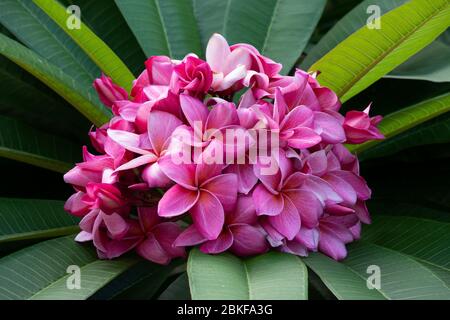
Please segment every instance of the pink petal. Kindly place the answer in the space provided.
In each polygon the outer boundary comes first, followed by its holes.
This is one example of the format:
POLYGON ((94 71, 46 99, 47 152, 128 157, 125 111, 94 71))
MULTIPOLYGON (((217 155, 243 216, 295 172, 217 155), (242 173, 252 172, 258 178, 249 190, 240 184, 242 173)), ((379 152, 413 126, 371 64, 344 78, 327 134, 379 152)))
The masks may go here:
POLYGON ((222 206, 219 200, 211 193, 205 190, 201 190, 197 203, 192 207, 191 212, 192 217, 195 225, 198 231, 205 237, 209 240, 213 240, 217 238, 221 232, 224 224, 224 211, 222 206))
POLYGON ((171 259, 170 255, 163 249, 153 234, 149 234, 145 240, 139 244, 136 248, 137 253, 144 258, 150 261, 160 264, 165 265, 169 263, 171 259))
POLYGON ((249 54, 247 50, 240 48, 236 48, 238 49, 233 50, 229 56, 227 57, 225 65, 223 71, 226 75, 234 71, 237 67, 242 66, 246 69, 250 68, 251 63, 251 59, 249 54))
POLYGON ((286 195, 290 199, 297 209, 300 215, 301 219, 302 225, 308 228, 313 228, 317 226, 319 218, 322 214, 323 210, 323 206, 317 198, 313 193, 305 190, 292 190, 294 191, 287 192, 286 195))
POLYGON ((347 254, 347 250, 346 249, 345 244, 336 237, 330 234, 325 232, 321 232, 320 235, 319 246, 319 250, 332 258, 336 260, 341 260, 345 258, 347 254))
POLYGON ((206 124, 206 129, 219 129, 226 126, 235 125, 239 125, 239 118, 237 112, 236 107, 233 103, 223 102, 214 106, 211 110, 208 116, 206 124))
POLYGON ((172 184, 171 180, 167 177, 161 169, 161 168, 158 162, 155 162, 145 167, 143 171, 142 172, 142 178, 146 183, 148 187, 153 188, 164 188, 169 186, 172 184))
POLYGON ((191 225, 178 236, 174 243, 175 246, 179 246, 183 247, 190 246, 194 246, 202 243, 206 241, 208 240, 203 236, 203 235, 199 233, 195 225, 191 225))
POLYGON ((209 40, 206 50, 206 59, 211 68, 215 72, 221 72, 223 69, 225 61, 230 54, 230 49, 228 44, 224 37, 219 34, 215 33, 209 40))
POLYGON ((296 208, 292 202, 288 197, 284 197, 284 206, 282 211, 278 215, 274 216, 269 216, 268 219, 272 226, 280 233, 285 236, 288 240, 292 240, 296 236, 300 229, 301 223, 300 216, 296 208))
POLYGON ((351 185, 345 180, 336 175, 332 172, 331 172, 322 177, 323 179, 327 181, 336 192, 341 196, 344 201, 344 203, 348 205, 352 205, 356 203, 357 197, 357 195, 355 191, 351 185))
POLYGON ((233 243, 233 235, 229 229, 225 228, 222 233, 221 233, 217 239, 208 241, 204 243, 200 246, 200 250, 205 253, 210 254, 217 254, 225 251, 229 249, 233 243))
POLYGON ((140 147, 140 142, 141 140, 139 135, 134 133, 129 132, 120 130, 116 130, 108 129, 107 133, 110 138, 115 142, 124 148, 133 152, 140 154, 145 154, 149 153, 148 151, 144 150, 140 147))
POLYGON ((182 231, 180 227, 174 222, 164 222, 155 226, 152 231, 159 243, 162 248, 172 257, 181 257, 185 255, 185 251, 184 248, 175 246, 174 243, 182 231))
POLYGON ((197 189, 195 181, 195 172, 196 168, 195 164, 177 164, 173 162, 170 155, 168 155, 159 159, 158 163, 160 168, 165 175, 178 184, 188 189, 193 190, 197 189))
POLYGON ((209 112, 208 108, 198 99, 184 94, 180 94, 180 100, 181 108, 185 116, 189 123, 192 128, 198 127, 199 125, 202 130, 205 128, 206 123, 209 112))
POLYGON ((242 223, 247 224, 255 224, 257 221, 257 216, 252 197, 251 195, 245 195, 240 194, 237 200, 236 208, 227 213, 226 218, 227 223, 230 224, 242 223))
POLYGON ((208 180, 200 186, 203 190, 207 190, 213 194, 218 198, 226 212, 234 208, 237 200, 237 179, 236 175, 232 174, 223 174, 212 178, 208 180))
POLYGON ((182 121, 173 115, 169 113, 160 111, 153 111, 149 113, 148 124, 148 131, 149 137, 153 150, 159 153, 163 151, 166 143, 175 129, 182 124, 182 121))
POLYGON ((346 138, 344 130, 341 124, 337 119, 330 115, 326 113, 322 112, 315 112, 314 118, 315 126, 316 131, 320 134, 324 142, 333 144, 340 143, 344 142, 346 138))
POLYGON ((158 215, 156 207, 139 207, 137 208, 138 212, 139 221, 141 228, 145 231, 150 231, 153 227, 155 225, 159 222, 161 221, 161 219, 158 215))
POLYGON ((333 172, 333 174, 341 178, 350 184, 356 192, 359 200, 366 200, 370 198, 371 196, 371 191, 367 185, 366 181, 361 177, 352 172, 348 171, 337 171, 333 172))
POLYGON ((371 218, 365 203, 364 201, 358 201, 354 207, 355 211, 356 214, 361 221, 366 224, 370 224, 371 222, 371 218))
POLYGON ((186 189, 179 185, 175 185, 166 192, 161 199, 158 204, 158 215, 162 217, 172 217, 180 215, 185 213, 191 209, 199 200, 199 193, 200 192, 186 189))
POLYGON ((80 231, 75 238, 75 241, 80 242, 92 241, 93 237, 92 233, 91 233, 84 231, 80 231))
POLYGON ((295 240, 304 245, 308 249, 313 251, 317 251, 319 239, 319 231, 316 229, 310 229, 304 228, 302 227, 297 235, 296 234, 295 240))
POLYGON ((231 72, 226 75, 221 82, 218 88, 217 87, 217 91, 222 91, 227 89, 234 85, 236 82, 246 77, 247 69, 245 65, 239 65, 231 72))
POLYGON ((293 134, 292 136, 288 138, 288 145, 291 147, 301 149, 308 148, 317 145, 322 139, 319 135, 315 133, 315 131, 309 128, 304 127, 300 127, 295 129, 293 134))
POLYGON ((149 153, 138 157, 133 159, 126 163, 118 167, 115 171, 120 171, 127 170, 139 167, 143 165, 147 165, 151 163, 153 163, 157 160, 157 156, 153 153, 149 153))
POLYGON ((247 163, 245 164, 232 164, 228 166, 225 170, 226 173, 232 173, 237 176, 238 190, 239 193, 248 194, 253 187, 254 187, 258 180, 253 171, 253 165, 247 163))
POLYGON ((108 231, 111 235, 112 238, 117 239, 121 239, 127 232, 129 228, 128 224, 123 217, 116 213, 108 214, 102 213, 102 217, 108 231))
POLYGON ((284 200, 282 194, 275 195, 268 191, 264 185, 258 184, 253 192, 253 199, 257 214, 260 215, 264 215, 275 216, 279 214, 283 210, 284 204, 284 200))
POLYGON ((314 117, 313 113, 308 107, 304 106, 297 106, 287 114, 280 126, 281 130, 288 129, 293 129, 299 127, 309 127, 312 125, 314 117))
POLYGON ((234 240, 233 244, 230 249, 231 252, 239 256, 249 256, 263 253, 268 250, 268 244, 264 234, 260 229, 246 224, 236 224, 229 227, 233 234, 234 240))

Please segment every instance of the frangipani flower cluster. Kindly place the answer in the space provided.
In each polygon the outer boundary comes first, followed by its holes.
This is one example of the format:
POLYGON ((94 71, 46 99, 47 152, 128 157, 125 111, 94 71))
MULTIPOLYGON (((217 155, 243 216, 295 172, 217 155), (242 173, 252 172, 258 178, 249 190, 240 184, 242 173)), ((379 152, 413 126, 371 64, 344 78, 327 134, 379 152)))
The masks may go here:
POLYGON ((371 223, 365 203, 371 196, 371 191, 359 173, 359 160, 344 147, 343 143, 359 143, 383 137, 376 127, 382 117, 369 118, 369 108, 364 111, 349 111, 345 117, 338 113, 341 105, 335 92, 319 84, 314 75, 297 69, 292 76, 280 75, 281 65, 262 55, 253 47, 247 44, 229 45, 221 35, 215 33, 208 43, 205 61, 190 53, 180 62, 165 56, 152 56, 145 63, 146 69, 134 82, 130 95, 104 75, 93 83, 102 102, 112 110, 114 116, 107 124, 89 133, 96 155, 83 148, 83 160, 64 176, 65 181, 73 186, 76 191, 67 201, 65 208, 68 212, 81 218, 77 241, 92 241, 101 258, 111 259, 133 250, 146 259, 161 264, 168 264, 173 258, 185 256, 187 247, 197 246, 205 253, 214 254, 229 251, 239 256, 257 255, 272 249, 304 256, 310 251, 320 251, 337 260, 346 257, 346 244, 360 238, 361 223, 371 223))

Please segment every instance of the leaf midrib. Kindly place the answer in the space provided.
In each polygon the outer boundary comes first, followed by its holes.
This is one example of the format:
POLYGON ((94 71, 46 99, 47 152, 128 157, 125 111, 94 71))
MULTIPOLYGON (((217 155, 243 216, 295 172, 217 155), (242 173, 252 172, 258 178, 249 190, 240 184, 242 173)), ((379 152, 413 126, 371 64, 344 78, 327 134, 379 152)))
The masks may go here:
POLYGON ((21 232, 5 235, 0 236, 0 243, 6 243, 15 241, 35 239, 39 238, 43 238, 55 236, 61 236, 73 234, 79 230, 79 228, 76 224, 71 226, 67 226, 33 231, 21 232))
MULTIPOLYGON (((345 85, 338 93, 339 96, 344 98, 344 97, 355 84, 361 80, 364 76, 368 74, 368 71, 372 70, 374 66, 378 64, 386 57, 399 47, 412 35, 420 28, 421 28, 440 13, 440 10, 433 7, 434 9, 433 13, 428 17, 421 23, 417 25, 409 32, 405 35, 401 37, 401 39, 392 46, 387 50, 386 50, 368 65, 359 72, 357 72, 355 77, 345 85)), ((343 103, 346 99, 342 99, 343 103)), ((323 58, 318 61, 320 62, 323 58)))

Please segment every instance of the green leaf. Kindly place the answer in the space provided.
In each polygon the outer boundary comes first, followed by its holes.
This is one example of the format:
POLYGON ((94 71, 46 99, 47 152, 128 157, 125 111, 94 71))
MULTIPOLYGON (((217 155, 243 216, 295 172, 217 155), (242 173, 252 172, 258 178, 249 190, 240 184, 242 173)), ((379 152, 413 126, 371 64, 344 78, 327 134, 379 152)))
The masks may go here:
POLYGON ((386 299, 379 291, 368 289, 366 282, 360 275, 344 264, 336 261, 320 253, 312 253, 306 258, 302 259, 305 264, 315 272, 330 291, 340 300, 382 300, 386 299))
POLYGON ((31 300, 84 300, 88 298, 119 275, 137 263, 137 259, 131 258, 123 258, 118 260, 98 260, 87 263, 80 268, 81 282, 80 289, 75 289, 69 290, 67 287, 67 282, 70 274, 63 277, 52 283, 47 287, 39 291, 29 298, 31 300))
MULTIPOLYGON (((378 144, 363 152, 359 158, 362 161, 371 158, 378 158, 383 157, 414 147, 427 145, 431 145, 432 150, 430 151, 437 153, 438 157, 446 155, 436 147, 436 144, 441 144, 450 143, 450 113, 445 113, 445 114, 423 123, 400 134, 378 144)), ((423 156, 431 158, 430 152, 426 152, 423 156)), ((410 154, 407 159, 411 159, 410 154)))
POLYGON ((216 299, 220 300, 237 299, 252 300, 279 299, 302 300, 307 299, 307 271, 305 266, 297 256, 276 252, 272 252, 243 260, 231 254, 209 255, 201 253, 197 248, 190 251, 187 269, 192 299, 216 299))
MULTIPOLYGON (((435 221, 424 218, 401 216, 385 216, 377 214, 373 216, 373 221, 372 225, 366 227, 363 231, 363 239, 381 246, 412 256, 420 262, 425 262, 425 266, 429 264, 440 270, 441 273, 448 273, 446 278, 450 277, 450 248, 448 244, 450 243, 450 223, 435 221)), ((389 208, 384 211, 388 212, 389 208)), ((423 215, 426 216, 426 211, 423 215)))
POLYGON ((176 59, 180 59, 190 52, 201 55, 201 45, 196 22, 193 14, 192 1, 166 0, 115 0, 116 3, 141 46, 147 56, 158 55, 166 55, 176 59))
POLYGON ((413 299, 417 300, 440 299, 450 299, 450 291, 442 281, 433 273, 418 262, 410 257, 399 252, 370 243, 359 242, 349 246, 348 257, 342 262, 348 267, 366 280, 371 274, 367 272, 367 268, 371 265, 376 265, 380 267, 381 275, 381 288, 379 292, 389 299, 397 299, 408 300, 413 299))
POLYGON ((155 264, 151 264, 151 268, 148 269, 147 272, 143 273, 138 277, 127 287, 116 292, 113 297, 114 300, 149 300, 157 297, 158 292, 170 276, 177 275, 180 265, 185 265, 185 259, 177 259, 172 261, 169 265, 165 266, 155 264))
POLYGON ((131 90, 132 83, 135 78, 131 72, 118 56, 94 33, 82 22, 80 22, 80 28, 68 29, 67 20, 70 16, 62 5, 55 0, 32 0, 38 6, 63 29, 96 64, 104 73, 111 77, 114 82, 129 91, 131 90))
POLYGON ((263 54, 278 62, 283 63, 283 72, 287 73, 292 68, 304 49, 322 14, 326 1, 320 0, 248 0, 244 1, 234 0, 194 0, 195 13, 198 21, 204 47, 211 35, 216 32, 222 34, 230 44, 245 42, 255 46, 263 54))
POLYGON ((337 262, 319 253, 312 254, 303 261, 316 272, 326 285, 341 300, 361 299, 373 299, 412 300, 445 299, 450 299, 450 292, 442 280, 420 263, 406 255, 374 244, 363 242, 358 242, 348 246, 348 257, 341 262, 337 262), (367 289, 367 280, 373 273, 368 271, 368 266, 378 266, 380 270, 380 288, 367 289))
POLYGON ((428 120, 432 119, 449 111, 450 109, 450 93, 448 93, 434 98, 406 108, 390 114, 384 118, 378 127, 385 136, 387 140, 382 141, 376 140, 357 145, 349 145, 348 147, 351 152, 361 152, 370 148, 380 143, 385 143, 389 142, 389 138, 393 137, 428 120))
POLYGON ((448 28, 450 19, 450 5, 448 0, 413 0, 383 15, 380 20, 381 29, 370 29, 364 26, 341 43, 312 66, 311 71, 322 71, 318 78, 322 85, 329 87, 336 92, 343 102, 356 95, 430 43, 440 34, 448 28))
POLYGON ((15 41, 10 39, 2 34, 0 34, 0 53, 42 81, 70 103, 87 118, 96 125, 99 126, 108 121, 110 117, 110 113, 105 107, 101 106, 99 101, 92 88, 88 91, 77 83, 73 78, 64 73, 58 68, 50 63, 46 60, 22 45, 15 41))
POLYGON ((91 86, 93 79, 101 72, 85 53, 43 12, 32 1, 26 0, 6 0, 0 2, 0 22, 10 30, 21 42, 41 56, 46 58, 49 62, 57 66, 65 73, 74 78, 74 80, 87 87, 91 86))
POLYGON ((424 80, 438 82, 450 82, 450 31, 448 28, 447 31, 429 45, 402 64, 384 77, 390 78, 424 80))
POLYGON ((18 199, 12 199, 0 198, 0 243, 17 241, 22 240, 47 238, 71 234, 77 232, 79 219, 72 216, 63 210, 64 202, 60 201, 50 200, 18 199))
POLYGON ((173 272, 173 271, 180 263, 182 259, 173 261, 168 265, 161 265, 145 260, 141 261, 120 275, 89 298, 93 300, 103 300, 118 299, 120 300, 133 298, 138 299, 148 299, 154 296, 160 289, 162 285, 173 272), (139 295, 138 291, 143 294, 139 295))
POLYGON ((82 12, 82 20, 95 34, 100 35, 102 39, 130 69, 136 77, 143 71, 146 57, 135 37, 132 33, 120 11, 114 1, 108 0, 99 1, 85 0, 63 0, 62 3, 67 6, 72 5, 78 5, 82 12))
POLYGON ((126 258, 107 261, 99 261, 92 246, 85 246, 75 243, 73 235, 42 242, 16 252, 0 259, 0 280, 2 284, 0 288, 0 300, 19 299, 37 299, 41 298, 62 299, 86 299, 106 284, 139 260, 132 258, 126 258), (81 289, 67 289, 66 282, 71 274, 67 272, 68 266, 80 266, 81 284, 81 289))
POLYGON ((0 116, 0 156, 34 165, 51 170, 63 173, 69 170, 79 158, 78 154, 80 154, 79 146, 69 141, 57 136, 47 134, 39 131, 10 118, 0 116))
MULTIPOLYGON (((353 33, 362 27, 365 26, 370 15, 366 12, 370 5, 375 5, 379 6, 381 14, 385 14, 395 8, 407 2, 409 0, 364 0, 351 10, 330 29, 310 51, 300 66, 302 69, 307 70, 308 68, 338 45, 353 33)), ((342 5, 340 3, 337 7, 342 5)))
POLYGON ((189 283, 187 273, 183 273, 174 280, 159 297, 158 300, 190 300, 191 298, 189 288, 189 283))

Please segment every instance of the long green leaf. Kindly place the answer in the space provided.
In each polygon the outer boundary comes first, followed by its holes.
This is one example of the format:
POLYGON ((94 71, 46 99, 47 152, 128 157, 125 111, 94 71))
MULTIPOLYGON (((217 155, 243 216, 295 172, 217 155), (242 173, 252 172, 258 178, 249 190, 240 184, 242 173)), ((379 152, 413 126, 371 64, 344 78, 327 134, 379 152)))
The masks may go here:
POLYGON ((336 261, 320 253, 314 253, 303 259, 304 263, 315 272, 330 291, 340 300, 382 300, 386 299, 379 291, 369 289, 365 280, 360 275, 344 264, 336 261))
POLYGON ((312 66, 310 70, 315 71, 319 70, 321 73, 318 78, 322 85, 327 86, 334 90, 344 102, 366 88, 430 43, 444 31, 448 28, 450 19, 450 5, 448 0, 413 0, 383 15, 380 20, 381 29, 370 29, 364 26, 341 43, 312 66))
POLYGON ((304 60, 301 64, 300 67, 306 70, 307 69, 326 54, 332 50, 349 36, 360 28, 365 26, 369 17, 367 10, 370 5, 375 5, 379 7, 381 14, 385 14, 395 8, 407 2, 409 0, 364 0, 353 8, 328 31, 320 40, 317 44, 313 46, 304 60))
POLYGON ((0 299, 37 299, 41 298, 56 299, 85 299, 93 294, 111 280, 139 261, 138 259, 129 258, 107 261, 99 261, 92 246, 83 246, 75 242, 72 235, 42 242, 26 248, 0 259, 0 299), (78 266, 80 270, 80 289, 68 289, 66 285, 69 275, 67 271, 69 266, 78 266))
POLYGON ((80 221, 63 210, 64 202, 51 200, 13 199, 0 198, 0 243, 31 239, 47 238, 76 233, 78 229, 77 224, 80 221))
POLYGON ((404 63, 402 64, 384 77, 390 78, 405 79, 424 80, 436 82, 450 82, 450 29, 447 29, 442 35, 428 46, 413 56, 404 63))
POLYGON ((166 289, 159 297, 158 300, 190 300, 191 298, 189 288, 189 282, 188 278, 187 273, 183 273, 183 274, 177 277, 166 289))
POLYGON ((93 79, 101 72, 85 53, 43 12, 32 1, 26 0, 5 0, 0 2, 0 22, 10 30, 20 41, 53 64, 57 66, 65 73, 72 77, 78 82, 87 86, 91 86, 93 79))
POLYGON ((189 53, 201 54, 201 45, 196 22, 193 14, 193 10, 191 1, 166 0, 115 0, 116 3, 141 46, 147 56, 158 55, 166 55, 176 59, 180 59, 189 53))
POLYGON ((39 291, 29 298, 31 300, 84 300, 88 298, 119 275, 137 263, 137 259, 131 258, 121 258, 123 259, 113 261, 101 260, 92 261, 80 267, 81 283, 80 289, 73 289, 69 290, 67 287, 67 282, 70 275, 60 278, 45 288, 39 291))
POLYGON ((376 265, 380 267, 381 275, 381 288, 379 291, 386 297, 390 299, 397 299, 408 300, 413 299, 417 300, 440 299, 450 299, 450 291, 440 278, 439 278, 427 268, 410 257, 399 252, 370 243, 361 242, 350 245, 348 257, 343 263, 361 276, 367 279, 370 275, 366 269, 371 265, 376 265))
MULTIPOLYGON (((424 122, 447 112, 450 110, 450 93, 419 103, 415 105, 398 111, 386 116, 378 126, 381 131, 385 136, 388 139, 397 135, 424 122)), ((380 139, 375 141, 371 141, 363 144, 347 146, 353 152, 361 152, 370 148, 380 143, 380 139)))
POLYGON ((102 39, 120 58, 130 69, 136 77, 144 70, 145 55, 114 1, 108 0, 95 1, 89 0, 61 0, 64 6, 75 5, 79 6, 82 12, 82 20, 95 34, 100 35, 102 39))
POLYGON ((287 73, 293 66, 301 54, 307 43, 321 16, 326 1, 318 0, 313 1, 307 0, 248 0, 244 1, 234 0, 194 0, 194 6, 204 46, 214 32, 221 33, 231 44, 243 42, 252 44, 265 55, 283 64, 283 72, 287 73))
POLYGON ((359 242, 349 246, 348 257, 340 263, 318 253, 312 255, 304 260, 319 276, 327 286, 338 298, 343 300, 362 299, 373 299, 412 300, 445 299, 450 299, 450 291, 439 277, 414 259, 406 255, 371 243, 359 242), (367 289, 367 280, 373 273, 367 270, 371 266, 376 266, 380 268, 380 288, 367 289))
POLYGON ((133 74, 115 53, 94 33, 82 21, 79 29, 69 29, 67 22, 69 15, 61 4, 55 0, 32 0, 37 5, 65 31, 79 46, 95 63, 103 72, 111 77, 115 83, 123 87, 129 91, 131 90, 132 82, 135 78, 133 74))
MULTIPOLYGON (((427 149, 426 154, 415 154, 416 158, 419 156, 426 157, 436 156, 443 157, 448 156, 448 154, 441 151, 449 148, 444 145, 450 142, 450 113, 447 113, 419 125, 372 147, 361 154, 359 158, 361 161, 370 158, 378 158, 383 157, 397 153, 403 150, 415 147, 429 145, 430 149, 427 149), (437 144, 441 144, 444 148, 441 150, 436 147, 437 144), (429 151, 433 152, 435 155, 431 155, 429 151)), ((406 154, 407 159, 411 159, 411 154, 406 154)))
POLYGON ((218 299, 222 300, 231 299, 257 300, 262 299, 279 299, 302 300, 307 298, 307 273, 305 265, 295 256, 276 252, 272 252, 252 258, 242 260, 228 253, 214 256, 201 253, 198 249, 194 249, 190 252, 187 269, 192 299, 218 299))
MULTIPOLYGON (((425 266, 429 264, 440 270, 440 273, 447 273, 447 278, 450 277, 450 223, 440 222, 422 218, 402 216, 390 216, 374 215, 372 224, 366 228, 363 233, 365 241, 369 241, 376 244, 408 255, 413 257, 421 262, 425 262, 425 266)), ((426 211, 423 215, 426 216, 426 211)))
POLYGON ((101 105, 93 90, 86 91, 85 88, 79 86, 73 78, 64 73, 58 68, 50 63, 46 60, 22 45, 15 41, 10 39, 2 34, 0 34, 0 53, 39 79, 55 91, 70 103, 86 117, 96 125, 99 126, 108 121, 110 117, 109 111, 101 105))
POLYGON ((74 162, 79 159, 78 154, 80 153, 78 145, 57 136, 51 135, 41 132, 10 118, 0 116, 0 156, 38 166, 47 169, 63 173, 72 167, 74 162))

